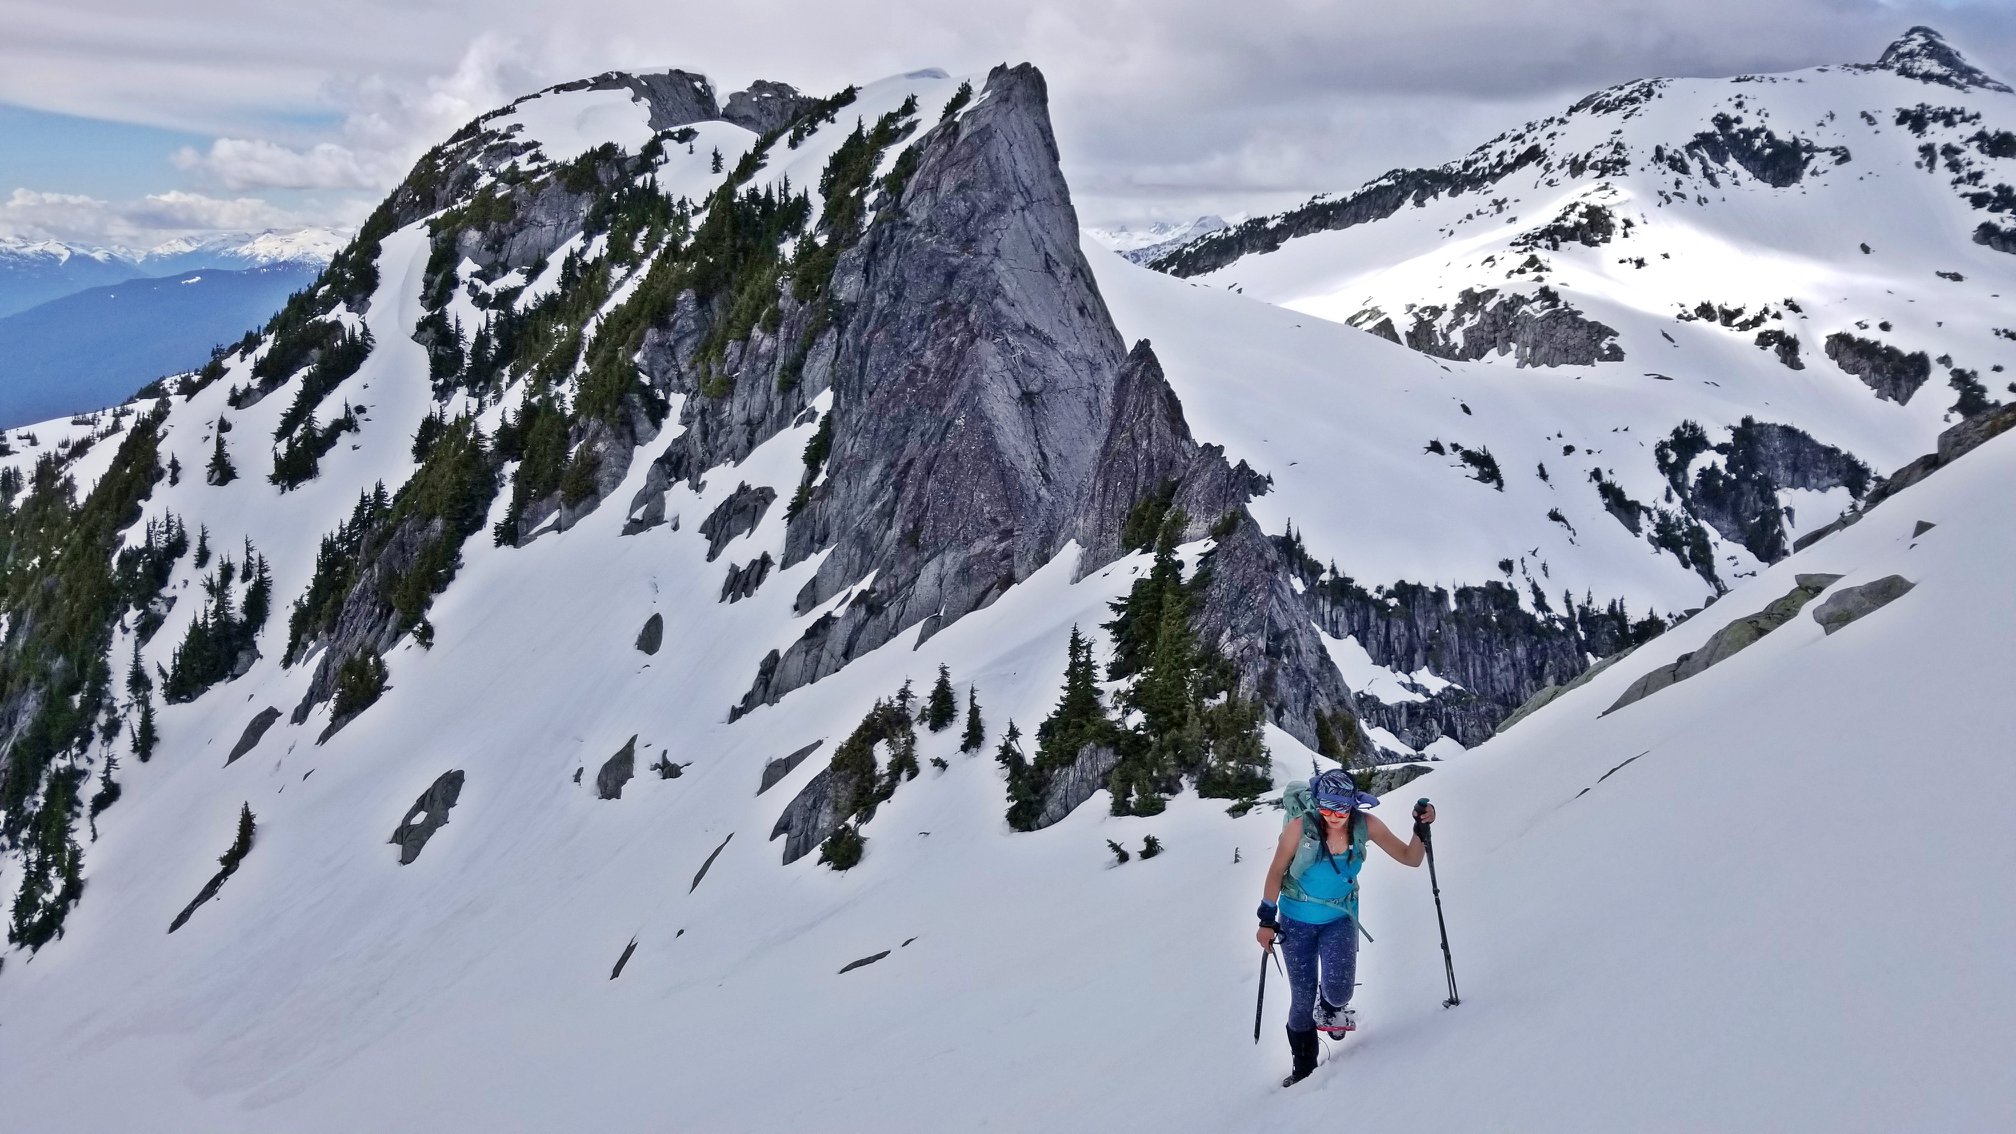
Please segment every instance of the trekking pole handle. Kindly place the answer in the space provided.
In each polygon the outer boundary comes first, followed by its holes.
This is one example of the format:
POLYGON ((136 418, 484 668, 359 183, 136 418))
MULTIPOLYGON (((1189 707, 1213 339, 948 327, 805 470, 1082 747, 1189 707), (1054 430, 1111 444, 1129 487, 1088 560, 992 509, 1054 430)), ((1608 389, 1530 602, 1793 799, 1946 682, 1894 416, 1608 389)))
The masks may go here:
POLYGON ((1432 806, 1428 797, 1420 797, 1413 810, 1414 826, 1414 831, 1424 844, 1430 843, 1432 839, 1430 824, 1424 823, 1421 818, 1424 809, 1432 806))

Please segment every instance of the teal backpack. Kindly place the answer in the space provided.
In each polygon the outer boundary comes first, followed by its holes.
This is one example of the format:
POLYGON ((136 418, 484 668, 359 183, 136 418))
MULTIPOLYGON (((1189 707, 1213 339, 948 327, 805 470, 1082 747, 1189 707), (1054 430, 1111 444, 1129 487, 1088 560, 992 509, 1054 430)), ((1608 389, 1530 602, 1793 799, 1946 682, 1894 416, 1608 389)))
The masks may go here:
POLYGON ((1284 897, 1334 908, 1344 912, 1363 931, 1358 912, 1359 887, 1357 877, 1366 856, 1367 825, 1363 814, 1354 810, 1350 817, 1350 847, 1341 857, 1329 851, 1310 785, 1307 781, 1295 781, 1287 785, 1283 795, 1284 829, 1291 824, 1300 824, 1301 836, 1282 883, 1281 893, 1284 897), (1332 899, 1310 896, 1302 886, 1299 880, 1319 862, 1348 876, 1350 887, 1344 898, 1332 899))

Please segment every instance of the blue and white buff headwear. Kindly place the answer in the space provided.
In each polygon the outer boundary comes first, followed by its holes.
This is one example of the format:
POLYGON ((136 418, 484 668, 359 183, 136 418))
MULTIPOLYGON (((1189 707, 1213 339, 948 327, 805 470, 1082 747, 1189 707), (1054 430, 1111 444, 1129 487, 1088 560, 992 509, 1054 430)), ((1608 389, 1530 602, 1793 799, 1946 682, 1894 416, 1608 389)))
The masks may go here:
POLYGON ((1336 811, 1356 809, 1369 809, 1377 806, 1380 801, 1377 797, 1357 789, 1349 773, 1341 769, 1333 769, 1320 774, 1312 786, 1312 793, 1316 806, 1320 809, 1336 811))

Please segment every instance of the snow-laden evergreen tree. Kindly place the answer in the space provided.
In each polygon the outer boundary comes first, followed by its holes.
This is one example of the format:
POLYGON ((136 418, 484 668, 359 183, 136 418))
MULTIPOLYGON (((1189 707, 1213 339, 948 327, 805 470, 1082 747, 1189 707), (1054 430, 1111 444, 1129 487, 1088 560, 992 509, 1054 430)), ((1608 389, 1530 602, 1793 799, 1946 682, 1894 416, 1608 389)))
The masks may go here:
POLYGON ((977 692, 975 686, 969 685, 968 699, 965 724, 960 747, 961 753, 977 753, 983 745, 985 738, 985 730, 977 700, 977 692))
POLYGON ((949 677, 949 667, 941 663, 938 676, 928 696, 923 712, 925 724, 932 733, 942 732, 952 724, 957 716, 957 701, 949 677))

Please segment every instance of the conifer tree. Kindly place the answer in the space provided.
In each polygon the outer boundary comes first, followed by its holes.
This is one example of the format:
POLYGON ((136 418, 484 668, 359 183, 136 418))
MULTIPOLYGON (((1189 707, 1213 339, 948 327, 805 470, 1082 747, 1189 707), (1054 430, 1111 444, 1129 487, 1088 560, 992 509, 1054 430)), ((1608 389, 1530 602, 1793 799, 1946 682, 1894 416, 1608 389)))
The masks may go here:
POLYGON ((141 662, 140 645, 137 639, 134 643, 132 657, 126 681, 126 686, 130 697, 137 699, 145 696, 152 688, 152 681, 141 662))
POLYGON ((158 743, 158 734, 151 702, 151 696, 143 694, 141 698, 140 716, 133 735, 133 747, 136 758, 144 764, 150 759, 158 743))
POLYGON ((1075 761, 1084 746, 1110 742, 1114 730, 1100 698, 1090 642, 1074 624, 1067 647, 1067 663, 1063 691, 1056 707, 1039 727, 1036 768, 1044 776, 1075 761))
POLYGON ((207 525, 201 525, 195 551, 194 565, 198 570, 207 569, 211 556, 211 551, 208 538, 207 525))
POLYGON ((233 843, 219 859, 220 865, 227 874, 233 872, 251 848, 257 823, 248 803, 241 804, 241 810, 233 843))
POLYGON ((1006 770, 1008 801, 1007 821, 1013 830, 1031 830, 1040 812, 1041 791, 1035 782, 1035 774, 1022 750, 1019 730, 1012 719, 996 753, 996 760, 1006 770))
POLYGON ((224 421, 220 417, 216 431, 213 452, 207 467, 206 480, 210 485, 221 486, 229 483, 236 478, 238 474, 228 455, 224 440, 224 421))
POLYGON ((710 167, 710 171, 715 174, 721 173, 723 169, 723 160, 721 152, 717 146, 712 152, 710 167))
POLYGON ((961 753, 977 753, 984 744, 985 730, 977 700, 977 694, 974 686, 969 685, 969 693, 965 726, 960 747, 961 753))
POLYGON ((938 677, 931 690, 924 709, 924 722, 932 733, 941 732, 950 727, 957 716, 956 698, 949 679, 949 667, 941 663, 939 667, 938 677))

